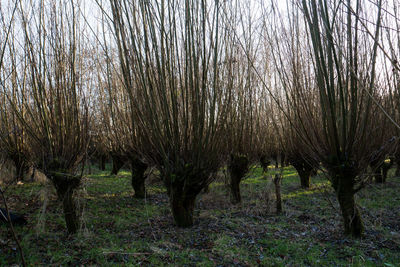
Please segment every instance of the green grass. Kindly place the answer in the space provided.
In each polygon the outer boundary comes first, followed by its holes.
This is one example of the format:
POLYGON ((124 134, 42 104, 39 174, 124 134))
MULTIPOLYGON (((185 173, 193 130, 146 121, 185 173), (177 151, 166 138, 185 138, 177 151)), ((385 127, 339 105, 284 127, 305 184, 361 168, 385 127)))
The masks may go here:
MULTIPOLYGON (((284 211, 282 215, 274 215, 273 202, 267 202, 269 192, 273 192, 271 178, 263 177, 260 167, 253 169, 241 184, 243 203, 237 206, 231 206, 224 182, 218 180, 210 186, 210 192, 199 197, 195 213, 195 225, 188 229, 180 229, 174 226, 170 212, 165 189, 160 181, 154 180, 147 186, 148 196, 146 200, 134 199, 130 183, 130 173, 124 170, 117 176, 109 176, 109 170, 102 172, 93 168, 94 174, 85 176, 82 189, 78 195, 78 202, 83 214, 83 229, 74 237, 67 237, 61 206, 51 185, 29 183, 9 188, 6 195, 12 209, 27 214, 29 221, 27 227, 16 227, 29 266, 64 266, 71 265, 132 266, 139 265, 162 266, 170 265, 187 266, 332 266, 400 266, 400 178, 394 178, 392 169, 387 184, 369 186, 360 192, 357 197, 366 228, 365 236, 360 240, 350 239, 342 235, 341 218, 335 196, 328 182, 322 174, 312 178, 312 189, 306 190, 299 188, 299 179, 293 167, 286 167, 283 172, 282 188, 284 211)), ((0 267, 20 263, 11 235, 3 224, 0 228, 0 267)), ((271 168, 268 175, 275 175, 271 168)))

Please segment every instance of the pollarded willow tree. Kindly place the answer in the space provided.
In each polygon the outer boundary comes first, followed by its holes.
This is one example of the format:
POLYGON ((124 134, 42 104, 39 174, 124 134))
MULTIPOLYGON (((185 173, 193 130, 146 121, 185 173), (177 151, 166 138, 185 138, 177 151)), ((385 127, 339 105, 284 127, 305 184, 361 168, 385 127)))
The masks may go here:
POLYGON ((318 95, 315 91, 309 89, 314 86, 312 75, 313 71, 309 63, 312 59, 310 53, 304 53, 304 44, 307 44, 307 37, 303 31, 300 21, 301 10, 296 9, 292 10, 288 9, 290 20, 285 23, 283 16, 274 16, 275 21, 268 25, 273 25, 278 24, 280 27, 271 26, 271 30, 267 31, 267 39, 271 48, 271 61, 275 67, 276 81, 284 90, 275 92, 275 98, 280 108, 276 108, 279 115, 275 117, 277 132, 280 139, 289 163, 295 168, 300 178, 300 184, 302 188, 309 188, 311 175, 315 172, 319 165, 319 161, 314 158, 310 153, 309 144, 304 141, 304 136, 298 132, 305 128, 311 131, 320 129, 314 125, 312 120, 306 121, 302 120, 303 117, 312 118, 317 121, 320 119, 320 112, 315 103, 319 103, 318 95))
POLYGON ((257 44, 254 37, 258 28, 254 21, 249 6, 245 9, 244 7, 245 3, 237 3, 236 5, 232 5, 229 20, 229 26, 233 28, 240 28, 242 33, 240 38, 238 34, 232 34, 226 37, 224 54, 225 58, 224 65, 220 72, 223 78, 221 83, 229 92, 227 105, 229 107, 226 119, 222 120, 226 123, 228 147, 228 161, 227 166, 230 176, 231 203, 236 204, 241 203, 240 185, 241 181, 249 170, 251 163, 256 160, 261 150, 257 140, 261 143, 266 140, 257 139, 256 132, 259 130, 257 122, 259 118, 259 106, 260 88, 258 80, 251 65, 257 65, 257 44))
MULTIPOLYGON (((299 6, 292 6, 293 10, 301 9, 307 29, 302 29, 301 23, 296 25, 300 30, 300 35, 295 33, 292 26, 287 28, 288 36, 294 38, 287 43, 291 52, 295 50, 296 56, 290 58, 305 69, 310 65, 309 61, 303 61, 301 55, 310 55, 312 66, 311 71, 304 72, 310 75, 296 76, 293 72, 295 68, 289 70, 292 86, 282 85, 287 94, 288 104, 296 111, 298 123, 295 130, 300 136, 308 155, 311 155, 315 162, 321 162, 328 172, 332 186, 336 193, 343 218, 345 234, 360 238, 364 229, 361 216, 355 201, 355 195, 365 184, 365 172, 371 161, 380 153, 384 153, 385 149, 378 150, 369 144, 378 142, 385 144, 384 136, 377 134, 376 128, 383 126, 375 120, 379 110, 373 102, 373 96, 377 95, 378 88, 376 81, 377 43, 380 31, 381 13, 381 0, 377 5, 370 8, 371 13, 374 7, 375 21, 373 34, 369 35, 361 28, 361 22, 366 15, 365 11, 366 5, 363 1, 346 1, 334 2, 321 0, 317 1, 302 0, 299 6), (309 94, 317 99, 316 103, 306 104, 309 94), (298 37, 305 33, 307 42, 302 42, 298 37), (296 47, 292 46, 296 44, 302 44, 296 47), (298 87, 296 83, 303 83, 298 87), (296 98, 292 98, 294 91, 296 98)), ((278 68, 285 68, 286 64, 281 63, 278 68)))
POLYGON ((222 86, 220 71, 223 65, 223 45, 227 32, 222 20, 222 12, 226 3, 219 1, 144 1, 134 4, 129 1, 111 2, 115 38, 119 51, 120 63, 124 84, 129 96, 139 135, 144 144, 141 152, 147 160, 159 169, 167 190, 175 223, 182 228, 193 225, 193 213, 196 196, 211 182, 213 175, 221 166, 226 145, 226 136, 224 120, 226 118, 229 90, 222 86))
MULTIPOLYGON (((131 170, 131 183, 134 193, 134 198, 145 198, 146 193, 145 188, 145 181, 148 176, 144 174, 148 167, 148 165, 140 154, 142 141, 138 135, 137 125, 135 119, 134 109, 132 109, 131 103, 128 92, 135 95, 135 88, 129 87, 124 88, 121 75, 116 68, 118 62, 113 62, 113 57, 110 52, 108 46, 104 45, 106 52, 106 61, 102 69, 99 65, 99 71, 103 74, 98 78, 100 91, 99 92, 99 105, 101 113, 102 123, 101 130, 105 136, 113 158, 113 168, 122 167, 123 163, 127 162, 130 166, 131 170), (115 165, 119 163, 119 167, 115 165)), ((111 174, 118 174, 116 170, 111 174)))
POLYGON ((355 201, 355 195, 368 182, 367 167, 372 161, 385 155, 393 140, 385 134, 386 120, 380 109, 385 92, 377 80, 377 64, 382 5, 381 1, 368 7, 375 23, 366 30, 365 19, 372 20, 365 11, 367 3, 360 1, 333 2, 327 1, 304 1, 289 5, 289 22, 279 14, 270 31, 272 37, 271 48, 283 39, 275 53, 280 56, 274 62, 280 77, 280 85, 285 92, 287 105, 290 110, 286 113, 297 136, 303 151, 311 162, 321 163, 327 171, 333 188, 335 190, 343 218, 345 233, 355 237, 361 236, 364 229, 360 213, 355 201))
POLYGON ((20 10, 25 51, 26 73, 21 74, 28 79, 29 88, 24 95, 21 90, 18 96, 21 101, 11 103, 28 136, 30 149, 34 155, 34 163, 52 182, 59 198, 62 202, 66 225, 70 234, 77 232, 80 226, 80 221, 74 197, 74 193, 80 185, 82 176, 87 147, 90 138, 89 133, 90 120, 87 95, 90 91, 91 76, 84 70, 90 69, 87 52, 83 43, 83 35, 80 27, 76 4, 68 2, 58 3, 51 1, 41 1, 30 4, 21 2, 20 10))

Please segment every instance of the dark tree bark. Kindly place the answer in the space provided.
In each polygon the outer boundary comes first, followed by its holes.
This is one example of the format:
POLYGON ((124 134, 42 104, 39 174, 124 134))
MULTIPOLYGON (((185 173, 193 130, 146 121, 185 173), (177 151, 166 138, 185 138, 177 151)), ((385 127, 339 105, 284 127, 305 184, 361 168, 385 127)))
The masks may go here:
POLYGON ((297 171, 300 178, 300 183, 302 188, 306 189, 310 188, 310 184, 311 178, 310 178, 314 171, 314 167, 310 164, 310 159, 306 158, 298 152, 293 152, 288 158, 290 163, 296 170, 297 171))
MULTIPOLYGON (((190 182, 191 178, 185 176, 185 174, 180 173, 178 174, 169 174, 165 175, 164 181, 166 185, 169 198, 170 205, 173 217, 176 226, 184 228, 193 226, 194 221, 194 213, 195 201, 198 194, 205 188, 206 184, 190 183, 191 182, 185 183, 185 180, 190 182)), ((195 177, 191 179, 195 179, 195 177)))
POLYGON ((314 168, 306 161, 302 158, 298 158, 296 159, 291 161, 292 166, 296 169, 300 178, 301 187, 305 189, 311 188, 310 187, 311 174, 314 168))
POLYGON ((31 182, 34 182, 35 180, 36 170, 35 166, 32 166, 32 173, 30 178, 31 182))
POLYGON ((364 228, 360 214, 360 213, 355 203, 354 199, 354 195, 353 191, 349 189, 351 187, 345 186, 341 186, 337 191, 337 195, 340 206, 342 213, 344 224, 345 234, 353 236, 359 238, 363 234, 364 228))
POLYGON ((374 171, 374 176, 376 184, 377 183, 385 183, 387 178, 387 174, 389 170, 392 166, 393 165, 393 161, 391 158, 389 162, 386 162, 384 158, 383 160, 378 160, 374 161, 370 164, 373 171, 374 171))
POLYGON ((310 175, 306 173, 302 173, 301 175, 300 173, 301 187, 305 189, 309 189, 310 187, 310 175))
POLYGON ((125 160, 123 156, 116 153, 112 153, 111 155, 112 159, 112 168, 111 175, 117 175, 120 170, 123 166, 125 162, 125 160))
POLYGON ((198 194, 209 185, 218 169, 206 168, 199 168, 190 163, 182 163, 184 164, 171 166, 160 166, 160 172, 164 182, 169 197, 170 205, 175 224, 179 227, 189 227, 193 225, 194 219, 194 213, 195 201, 198 194))
POLYGON ((147 177, 145 176, 145 172, 148 166, 148 165, 139 159, 133 157, 130 161, 131 166, 132 178, 131 183, 135 193, 133 197, 142 199, 145 198, 146 193, 145 188, 145 180, 147 177))
POLYGON ((272 157, 272 158, 275 162, 275 168, 278 169, 279 167, 278 154, 274 154, 272 157))
POLYGON ((370 165, 373 171, 373 175, 374 177, 375 183, 383 183, 383 179, 381 166, 382 164, 382 160, 378 159, 371 162, 370 165))
POLYGON ((60 172, 50 172, 49 176, 55 186, 59 198, 63 204, 63 210, 67 228, 69 234, 74 234, 78 231, 80 226, 78 212, 76 208, 74 197, 74 191, 78 188, 80 184, 80 180, 81 180, 79 176, 74 176, 70 175, 60 172))
POLYGON ((15 177, 16 181, 22 181, 24 177, 28 172, 30 167, 27 161, 24 156, 20 154, 16 154, 11 156, 11 160, 13 161, 15 168, 15 177))
POLYGON ((266 155, 262 155, 261 157, 260 155, 260 164, 263 170, 263 172, 265 175, 268 171, 268 166, 269 166, 271 162, 266 155))
POLYGON ((99 165, 101 171, 105 171, 106 167, 107 155, 103 154, 100 156, 100 165, 99 163, 100 167, 99 165))
POLYGON ((391 158, 389 162, 384 161, 381 167, 382 171, 382 175, 383 183, 385 183, 387 179, 388 172, 393 165, 393 161, 391 158))
POLYGON ((201 191, 206 194, 209 193, 210 187, 209 189, 209 185, 205 186, 203 190, 201 191))
POLYGON ((236 178, 232 178, 234 179, 231 179, 230 187, 231 191, 231 203, 233 204, 237 204, 241 202, 240 182, 240 179, 236 178))
POLYGON ((170 200, 172 212, 175 223, 178 227, 183 227, 183 228, 192 226, 194 221, 194 210, 196 195, 188 195, 179 193, 182 190, 172 190, 172 192, 170 195, 170 200))
POLYGON ((231 155, 231 159, 228 168, 230 175, 231 200, 232 204, 237 204, 241 202, 240 185, 240 183, 242 179, 248 171, 249 169, 249 161, 246 155, 231 155))
POLYGON ((275 186, 276 204, 276 213, 279 214, 282 212, 282 208, 281 191, 281 181, 282 177, 281 174, 275 174, 275 178, 273 180, 275 186))
POLYGON ((363 234, 364 228, 361 216, 359 210, 356 205, 354 198, 355 192, 354 188, 355 184, 356 171, 351 167, 345 166, 341 166, 336 168, 332 174, 332 184, 335 190, 338 200, 342 214, 344 226, 344 230, 345 234, 356 238, 360 238, 363 234))

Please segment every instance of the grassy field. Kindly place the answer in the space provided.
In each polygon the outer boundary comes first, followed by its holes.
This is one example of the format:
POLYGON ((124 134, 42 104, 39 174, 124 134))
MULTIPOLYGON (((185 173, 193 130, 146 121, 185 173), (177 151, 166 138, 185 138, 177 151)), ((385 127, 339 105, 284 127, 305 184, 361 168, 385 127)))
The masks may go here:
MULTIPOLYGON (((15 186, 7 190, 7 197, 13 210, 17 210, 27 215, 29 219, 28 226, 15 228, 21 241, 27 262, 32 266, 89 265, 114 266, 154 265, 206 266, 400 266, 400 178, 394 178, 392 169, 387 184, 369 186, 358 194, 358 200, 366 228, 365 238, 358 240, 349 239, 342 235, 341 217, 334 194, 327 181, 320 175, 312 179, 312 189, 304 190, 299 187, 299 178, 293 168, 289 167, 284 170, 282 186, 284 213, 275 216, 271 196, 272 185, 270 179, 262 176, 260 168, 254 168, 241 185, 243 203, 239 206, 231 206, 225 184, 221 180, 212 184, 208 193, 202 194, 197 200, 195 226, 187 230, 174 227, 166 194, 161 182, 154 179, 147 185, 148 197, 144 200, 134 199, 130 183, 130 172, 122 171, 117 177, 108 175, 109 171, 103 172, 95 170, 93 175, 85 176, 83 188, 79 193, 79 205, 83 212, 83 228, 76 237, 67 237, 61 207, 51 186, 32 183, 15 186)), ((3 224, 0 228, 0 266, 18 263, 19 259, 14 242, 3 224)))

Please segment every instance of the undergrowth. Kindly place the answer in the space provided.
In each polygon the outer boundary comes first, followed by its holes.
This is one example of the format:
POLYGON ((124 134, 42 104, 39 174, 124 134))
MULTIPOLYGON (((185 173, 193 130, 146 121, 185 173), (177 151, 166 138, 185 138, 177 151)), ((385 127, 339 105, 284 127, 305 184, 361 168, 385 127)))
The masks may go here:
MULTIPOLYGON (((278 216, 274 215, 271 178, 267 175, 273 175, 272 169, 263 177, 261 168, 253 168, 241 185, 243 203, 236 206, 230 204, 223 178, 218 179, 210 187, 208 193, 201 194, 197 200, 195 226, 189 229, 181 229, 174 227, 165 190, 160 180, 154 179, 147 185, 147 196, 145 200, 134 199, 130 182, 130 173, 122 170, 118 176, 109 176, 109 170, 103 172, 94 169, 94 174, 85 176, 83 187, 78 194, 79 206, 82 212, 82 228, 77 236, 67 237, 61 207, 51 186, 29 183, 8 188, 6 196, 12 209, 27 215, 29 222, 27 226, 16 228, 29 266, 92 265, 147 265, 160 266, 172 264, 182 266, 258 266, 400 266, 400 178, 394 177, 392 169, 387 183, 382 185, 370 185, 359 193, 357 197, 367 231, 361 240, 350 239, 342 235, 341 217, 334 193, 329 184, 322 174, 312 178, 312 188, 308 190, 301 189, 298 175, 292 167, 286 167, 283 173, 282 190, 284 213, 278 216)), ((6 227, 2 225, 0 229, 0 266, 13 265, 19 261, 16 247, 6 227)))

